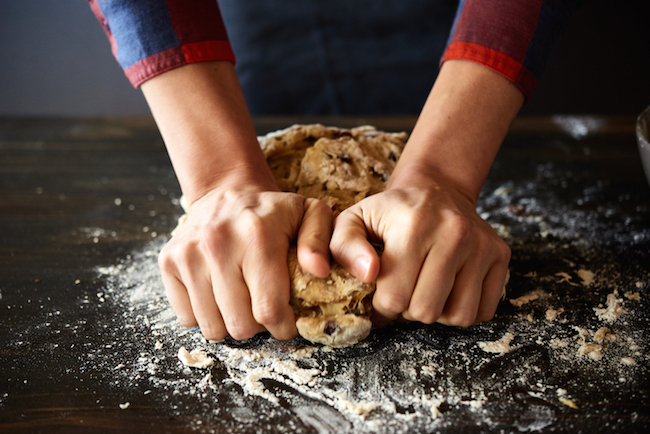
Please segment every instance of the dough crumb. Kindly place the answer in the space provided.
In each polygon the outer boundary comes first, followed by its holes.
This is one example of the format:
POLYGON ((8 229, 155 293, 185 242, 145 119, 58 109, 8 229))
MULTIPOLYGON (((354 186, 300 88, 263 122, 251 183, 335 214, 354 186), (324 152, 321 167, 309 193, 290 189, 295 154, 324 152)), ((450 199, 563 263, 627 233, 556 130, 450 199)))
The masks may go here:
POLYGON ((214 363, 213 359, 207 355, 204 349, 197 348, 189 352, 182 346, 179 350, 178 357, 185 366, 203 369, 206 369, 212 367, 214 363))
POLYGON ((562 397, 559 397, 558 400, 563 404, 569 407, 574 409, 578 409, 579 407, 570 399, 562 397))
POLYGON ((120 409, 124 410, 126 409, 130 406, 130 402, 126 402, 122 404, 120 404, 118 405, 120 409))
POLYGON ((560 315, 564 312, 564 308, 555 309, 549 308, 545 313, 546 320, 551 321, 555 321, 559 315, 560 315))
POLYGON ((513 340, 514 336, 512 333, 506 333, 500 340, 496 341, 482 341, 477 343, 479 347, 486 352, 502 354, 509 352, 511 350, 510 343, 513 340))
POLYGON ((517 298, 509 300, 511 304, 515 307, 520 307, 532 301, 539 299, 543 292, 538 290, 535 290, 517 298))
POLYGON ((163 349, 163 344, 159 341, 158 340, 155 344, 154 348, 157 350, 159 350, 163 349))
POLYGON ((629 291, 627 292, 625 292, 624 295, 628 300, 640 300, 640 293, 638 292, 632 293, 634 292, 629 291))
POLYGON ((593 308, 597 316, 600 320, 608 323, 612 323, 615 321, 626 311, 621 305, 624 300, 617 298, 617 294, 616 291, 607 296, 607 308, 593 308))
POLYGON ((594 282, 595 273, 591 271, 583 269, 581 269, 576 272, 582 281, 583 286, 591 286, 594 282))
POLYGON ((559 273, 555 273, 555 277, 556 276, 561 278, 557 281, 557 283, 561 283, 565 282, 573 286, 581 286, 577 283, 571 282, 572 276, 565 272, 561 272, 559 273))
POLYGON ((595 361, 599 361, 603 358, 602 350, 602 346, 597 344, 589 343, 584 342, 578 349, 577 354, 581 356, 586 356, 590 358, 595 361))
POLYGON ((636 365, 637 363, 635 359, 631 357, 624 357, 620 359, 620 362, 625 365, 630 366, 636 365))
POLYGON ((597 331, 592 339, 596 342, 601 342, 607 338, 610 331, 610 329, 606 327, 603 327, 597 331))

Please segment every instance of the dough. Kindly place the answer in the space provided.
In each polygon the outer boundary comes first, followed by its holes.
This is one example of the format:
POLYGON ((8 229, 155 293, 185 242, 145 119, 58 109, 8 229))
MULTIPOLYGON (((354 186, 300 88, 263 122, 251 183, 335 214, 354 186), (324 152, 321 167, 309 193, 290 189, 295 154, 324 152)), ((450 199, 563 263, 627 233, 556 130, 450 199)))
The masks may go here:
POLYGON ((329 276, 325 278, 318 278, 303 271, 298 263, 295 248, 291 248, 288 257, 291 282, 291 301, 297 320, 296 324, 300 334, 310 341, 333 346, 345 346, 353 344, 365 338, 369 333, 372 325, 369 317, 371 312, 371 295, 375 289, 375 283, 364 283, 350 274, 338 264, 332 262, 329 276))
MULTIPOLYGON (((374 127, 366 126, 345 130, 317 125, 295 125, 287 129, 272 133, 259 139, 262 148, 279 185, 283 190, 322 200, 331 207, 335 215, 369 195, 382 191, 401 153, 407 137, 406 133, 386 133, 377 131, 374 127)), ((375 289, 375 283, 364 283, 350 274, 338 264, 332 262, 329 277, 318 278, 303 271, 297 261, 296 250, 293 246, 289 252, 288 259, 291 281, 291 304, 297 319, 296 325, 301 336, 313 342, 339 347, 355 344, 367 336, 371 328, 371 296, 375 289)))
POLYGON ((260 144, 280 188, 284 191, 295 192, 307 197, 318 198, 331 206, 336 215, 367 196, 382 191, 401 153, 407 137, 406 133, 383 133, 368 125, 347 130, 316 125, 295 125, 287 129, 275 132, 259 138, 260 144))

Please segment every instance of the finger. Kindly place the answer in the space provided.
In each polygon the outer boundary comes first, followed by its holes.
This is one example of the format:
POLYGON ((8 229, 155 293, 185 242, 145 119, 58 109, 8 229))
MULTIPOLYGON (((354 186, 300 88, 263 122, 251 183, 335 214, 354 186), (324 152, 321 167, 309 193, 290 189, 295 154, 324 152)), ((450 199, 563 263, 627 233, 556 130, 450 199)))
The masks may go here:
MULTIPOLYGON (((374 316, 373 321, 376 325, 382 326, 393 320, 403 313, 407 313, 416 284, 426 261, 426 248, 421 245, 417 245, 419 240, 408 237, 402 241, 385 243, 385 247, 381 260, 381 270, 377 282, 377 289, 373 299, 374 316), (411 242, 406 241, 411 238, 411 242)), ((413 320, 407 317, 408 320, 413 320)))
POLYGON ((468 327, 475 323, 480 302, 482 295, 483 282, 486 274, 485 265, 481 263, 480 258, 474 257, 465 264, 456 277, 453 287, 447 299, 440 317, 436 319, 440 323, 453 326, 468 327))
POLYGON ((161 274, 162 281, 165 289, 166 295, 173 309, 180 324, 185 327, 192 327, 198 324, 193 312, 187 289, 177 276, 179 275, 173 255, 170 250, 174 244, 170 243, 163 248, 158 257, 158 263, 161 274))
MULTIPOLYGON (((201 261, 206 261, 207 279, 210 283, 210 293, 213 301, 218 307, 223 323, 228 335, 237 340, 248 339, 265 329, 255 322, 252 315, 248 290, 243 280, 241 267, 238 258, 242 258, 239 251, 233 247, 233 238, 232 233, 225 229, 221 229, 203 233, 201 239, 201 261)), ((251 238, 255 239, 254 233, 251 227, 251 238)), ((194 299, 191 303, 194 307, 194 299)))
POLYGON ((227 336, 226 328, 213 294, 211 281, 204 272, 205 268, 202 261, 197 259, 196 261, 189 260, 182 266, 178 266, 181 273, 180 279, 186 288, 192 308, 193 313, 204 337, 209 340, 221 340, 227 336))
POLYGON ((283 340, 292 339, 298 335, 293 310, 290 305, 290 291, 289 272, 287 262, 288 243, 276 251, 259 252, 255 257, 247 258, 243 266, 244 275, 250 294, 252 314, 256 322, 264 326, 276 339, 283 340))
POLYGON ((356 213, 363 211, 359 206, 355 206, 341 213, 335 220, 333 233, 330 248, 334 260, 359 279, 367 283, 371 282, 377 278, 379 272, 380 264, 379 258, 374 248, 368 240, 368 234, 366 225, 361 215, 356 213))
POLYGON ((234 339, 239 340, 243 340, 251 338, 261 332, 265 331, 264 327, 256 322, 253 316, 249 291, 242 275, 242 270, 236 265, 225 269, 221 269, 217 267, 213 267, 212 282, 212 289, 214 298, 222 315, 223 321, 228 334, 234 339))
POLYGON ((453 287, 458 267, 457 253, 453 247, 442 241, 434 245, 428 253, 419 271, 411 299, 406 310, 403 314, 405 319, 430 324, 436 321, 442 313, 447 299, 453 287))
POLYGON ((303 269, 316 276, 323 278, 328 276, 330 270, 329 266, 330 260, 329 244, 332 231, 333 215, 331 208, 321 201, 316 199, 307 198, 304 205, 305 209, 300 229, 299 230, 297 240, 297 250, 298 260, 303 269))
POLYGON ((198 325, 197 321, 192 310, 190 299, 186 287, 174 276, 167 273, 162 273, 162 279, 166 294, 171 306, 173 309, 180 324, 185 327, 192 327, 198 325))
POLYGON ((489 321, 493 318, 499 303, 503 295, 507 281, 509 272, 508 273, 509 254, 508 260, 498 262, 489 270, 483 283, 482 295, 478 309, 476 321, 479 322, 489 321))

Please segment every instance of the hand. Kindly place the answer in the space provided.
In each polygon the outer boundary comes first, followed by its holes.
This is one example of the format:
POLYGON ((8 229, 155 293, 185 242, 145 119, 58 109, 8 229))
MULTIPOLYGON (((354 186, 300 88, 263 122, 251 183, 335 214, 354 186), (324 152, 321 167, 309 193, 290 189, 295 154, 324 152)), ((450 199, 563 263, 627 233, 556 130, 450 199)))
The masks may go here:
POLYGON ((332 222, 332 212, 324 203, 293 194, 249 188, 234 190, 214 190, 193 203, 187 219, 160 254, 159 262, 168 298, 181 324, 186 327, 199 325, 204 336, 210 340, 220 340, 228 335, 238 340, 249 338, 260 332, 267 330, 275 337, 283 340, 295 337, 297 333, 293 311, 289 304, 290 293, 287 254, 291 241, 297 237, 299 261, 304 269, 323 278, 329 273, 329 256, 328 245, 332 222))
POLYGON ((437 321, 444 324, 466 326, 492 318, 501 296, 510 257, 510 248, 476 212, 476 200, 496 154, 513 120, 524 101, 523 93, 505 77, 483 65, 463 60, 447 60, 443 65, 405 148, 384 192, 367 198, 340 214, 336 220, 330 248, 334 259, 359 278, 367 282, 377 278, 377 287, 373 302, 376 325, 382 325, 401 315, 406 319, 430 323, 437 321), (383 241, 384 251, 380 260, 368 241, 368 237, 383 241))
POLYGON ((381 326, 402 315, 405 319, 430 324, 436 321, 447 325, 466 326, 492 318, 501 297, 510 257, 510 249, 489 224, 478 216, 474 202, 452 184, 428 177, 421 177, 416 182, 412 179, 405 185, 391 185, 387 191, 369 197, 340 214, 336 219, 330 248, 334 259, 356 276, 367 283, 377 278, 377 288, 373 300, 374 322, 381 326), (384 241, 384 250, 380 260, 367 238, 384 241))

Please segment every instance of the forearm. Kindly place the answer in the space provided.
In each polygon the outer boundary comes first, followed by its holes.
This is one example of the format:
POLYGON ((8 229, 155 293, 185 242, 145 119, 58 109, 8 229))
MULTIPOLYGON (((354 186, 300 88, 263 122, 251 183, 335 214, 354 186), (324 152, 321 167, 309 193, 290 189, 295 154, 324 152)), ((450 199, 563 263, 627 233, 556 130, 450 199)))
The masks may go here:
POLYGON ((196 63, 177 68, 150 79, 141 86, 166 145, 183 192, 191 204, 216 187, 240 186, 246 184, 254 184, 263 189, 276 190, 275 182, 258 143, 252 122, 232 64, 225 61, 196 63))
POLYGON ((389 187, 412 185, 421 176, 438 176, 453 184, 475 202, 498 150, 513 120, 524 102, 523 93, 508 80, 499 74, 479 64, 462 60, 451 60, 445 62, 428 98, 389 183, 389 187))

